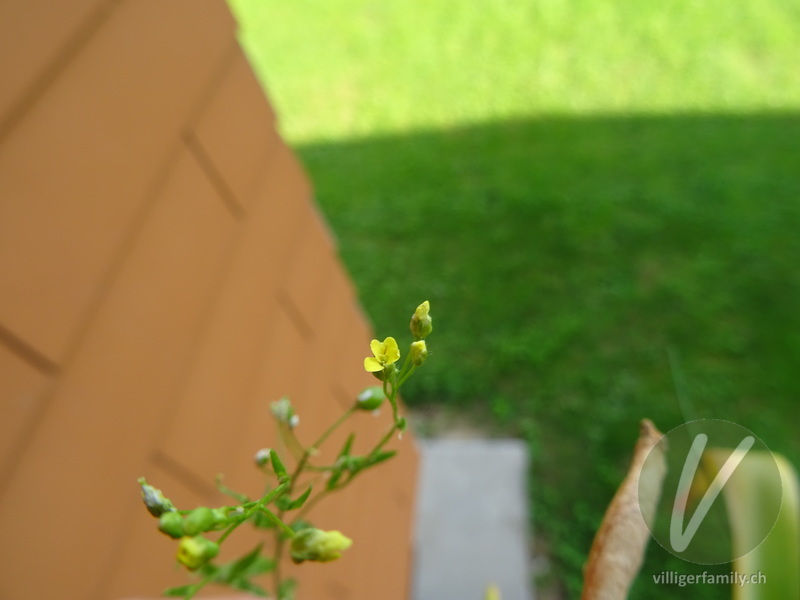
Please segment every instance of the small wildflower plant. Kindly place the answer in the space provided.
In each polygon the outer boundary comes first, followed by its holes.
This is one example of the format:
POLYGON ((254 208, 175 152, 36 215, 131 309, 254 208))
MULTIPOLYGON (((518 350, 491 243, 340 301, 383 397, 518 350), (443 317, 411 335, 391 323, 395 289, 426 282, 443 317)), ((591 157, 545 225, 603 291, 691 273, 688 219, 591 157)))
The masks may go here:
POLYGON ((429 302, 425 300, 412 315, 410 327, 414 340, 399 367, 402 356, 395 337, 371 341, 370 348, 372 355, 365 358, 364 369, 374 375, 382 384, 363 390, 347 410, 310 446, 303 446, 294 431, 299 426, 299 416, 288 398, 282 398, 271 405, 281 439, 293 457, 293 467, 287 468, 275 448, 262 448, 255 453, 254 463, 268 478, 267 492, 260 498, 253 499, 229 489, 217 478, 217 488, 236 501, 226 506, 179 509, 158 489, 149 484, 144 478, 139 479, 144 503, 150 514, 157 518, 159 531, 176 540, 176 560, 197 577, 192 583, 167 589, 164 595, 190 599, 208 584, 219 584, 267 598, 269 592, 253 578, 272 573, 272 596, 280 600, 292 600, 295 582, 281 575, 281 563, 287 551, 293 563, 336 561, 354 542, 340 531, 326 531, 313 527, 306 518, 312 507, 325 497, 342 489, 363 472, 393 457, 396 452, 383 449, 394 435, 401 435, 408 425, 398 410, 398 393, 403 384, 427 359, 428 353, 425 339, 432 331, 429 302), (365 455, 358 456, 351 454, 355 433, 350 433, 333 464, 314 464, 320 448, 330 435, 358 411, 375 411, 387 400, 392 410, 392 422, 377 444, 365 455), (215 562, 221 546, 244 523, 269 531, 273 540, 268 549, 262 543, 243 556, 223 564, 215 562), (323 489, 298 489, 301 475, 308 472, 325 473, 323 489))

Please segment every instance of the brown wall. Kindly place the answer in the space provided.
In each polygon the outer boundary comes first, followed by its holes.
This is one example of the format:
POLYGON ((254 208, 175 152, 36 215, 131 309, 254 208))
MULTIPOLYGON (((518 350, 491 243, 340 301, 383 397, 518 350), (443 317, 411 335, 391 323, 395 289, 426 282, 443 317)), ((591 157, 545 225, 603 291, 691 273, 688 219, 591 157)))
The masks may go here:
MULTIPOLYGON (((277 445, 268 404, 285 393, 294 400, 302 420, 297 434, 309 444, 373 379, 360 368, 372 336, 300 165, 275 132, 275 118, 235 40, 235 24, 224 2, 217 0, 30 0, 0 4, 0 305, 0 599, 102 599, 158 595, 163 587, 187 581, 172 561, 175 543, 160 535, 141 504, 135 478, 144 474, 182 507, 225 502, 212 487, 214 474, 225 471, 228 485, 256 495, 264 483, 250 462, 257 448, 277 445)), ((321 527, 341 529, 356 541, 341 561, 293 568, 301 581, 300 598, 406 599, 416 462, 412 440, 404 439, 400 456, 320 505, 311 518, 321 527)), ((362 448, 380 436, 389 418, 359 415, 355 420, 362 448)), ((344 432, 330 441, 335 448, 344 432)))

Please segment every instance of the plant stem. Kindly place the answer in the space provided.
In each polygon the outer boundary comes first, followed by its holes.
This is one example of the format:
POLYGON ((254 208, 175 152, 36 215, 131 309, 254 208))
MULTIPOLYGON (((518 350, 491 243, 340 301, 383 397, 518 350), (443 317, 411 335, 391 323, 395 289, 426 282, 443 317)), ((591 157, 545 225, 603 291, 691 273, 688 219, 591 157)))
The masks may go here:
MULTIPOLYGON (((308 461, 312 454, 316 452, 328 437, 352 415, 356 409, 356 404, 348 409, 327 429, 323 433, 316 442, 307 448, 303 453, 288 483, 287 493, 291 494, 300 475, 305 468, 308 461)), ((275 567, 273 571, 273 579, 276 597, 279 592, 282 581, 280 566, 284 546, 285 538, 276 533, 276 542, 274 556, 275 567)), ((280 510, 277 517, 282 524, 285 510, 280 510)))
POLYGON ((356 406, 354 405, 345 411, 320 437, 315 443, 306 450, 307 455, 318 449, 325 440, 340 426, 355 412, 356 406))
POLYGON ((285 492, 289 485, 289 482, 278 485, 277 487, 247 508, 243 514, 225 530, 217 541, 217 545, 221 545, 228 536, 251 516, 255 511, 260 509, 273 499, 285 492))

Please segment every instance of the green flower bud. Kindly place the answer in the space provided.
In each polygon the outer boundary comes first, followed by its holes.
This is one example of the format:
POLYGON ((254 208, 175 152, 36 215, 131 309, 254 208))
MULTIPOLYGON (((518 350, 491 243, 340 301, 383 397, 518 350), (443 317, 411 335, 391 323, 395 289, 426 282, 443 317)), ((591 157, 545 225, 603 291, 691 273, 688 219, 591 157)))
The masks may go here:
POLYGON ((184 535, 183 522, 183 517, 177 512, 168 512, 161 515, 159 522, 159 530, 169 536, 176 539, 181 537, 184 535))
POLYGON ((410 355, 412 363, 417 367, 422 365, 426 361, 428 354, 425 340, 419 340, 412 343, 410 349, 410 355))
POLYGON ((148 511, 155 517, 160 517, 162 514, 176 510, 171 501, 163 495, 162 491, 146 483, 143 477, 138 480, 142 490, 142 497, 148 511))
POLYGON ((228 525, 228 511, 223 508, 216 508, 212 510, 215 522, 213 529, 216 530, 222 529, 228 525))
POLYGON ((364 389, 357 397, 356 407, 361 410, 369 411, 373 411, 379 408, 385 399, 385 395, 382 387, 377 386, 364 389))
POLYGON ((189 569, 194 571, 201 567, 220 553, 218 544, 199 535, 192 537, 184 536, 181 540, 178 549, 177 556, 177 560, 189 569))
POLYGON ((189 512, 185 518, 183 525, 184 534, 188 536, 193 536, 210 530, 214 528, 218 521, 217 517, 211 509, 207 507, 199 507, 189 512))
POLYGON ((416 340, 421 340, 428 336, 432 331, 432 319, 429 315, 430 304, 427 300, 418 306, 411 318, 410 327, 412 334, 416 340))
POLYGON ((339 558, 342 552, 352 545, 352 541, 338 531, 325 531, 314 528, 300 530, 292 539, 291 554, 292 560, 296 563, 300 563, 306 560, 322 562, 328 562, 339 558))
POLYGON ((391 381, 394 376, 398 370, 397 366, 394 364, 388 364, 380 371, 372 372, 373 376, 380 381, 391 381))

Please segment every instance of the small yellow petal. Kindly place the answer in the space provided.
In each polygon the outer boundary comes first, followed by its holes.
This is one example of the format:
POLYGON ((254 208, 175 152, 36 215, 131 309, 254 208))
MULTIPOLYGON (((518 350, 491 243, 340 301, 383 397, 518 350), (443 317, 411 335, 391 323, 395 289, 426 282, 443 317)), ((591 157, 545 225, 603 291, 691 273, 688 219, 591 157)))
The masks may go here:
POLYGON ((384 357, 386 364, 390 364, 395 362, 399 360, 400 356, 400 352, 396 340, 392 337, 388 337, 383 341, 384 349, 384 357))
POLYGON ((383 365, 376 358, 372 357, 368 357, 364 359, 364 367, 367 372, 377 372, 383 370, 383 365))
POLYGON ((373 339, 370 343, 370 348, 372 352, 376 357, 383 352, 383 345, 378 339, 373 339))

